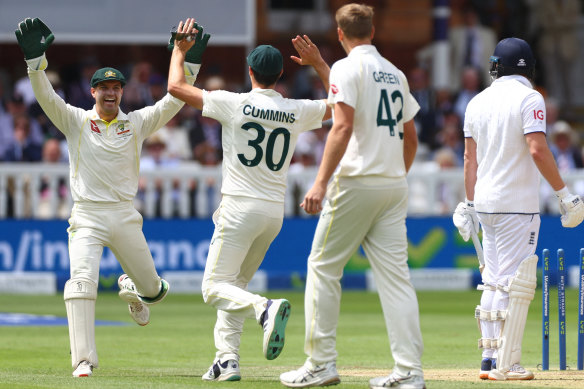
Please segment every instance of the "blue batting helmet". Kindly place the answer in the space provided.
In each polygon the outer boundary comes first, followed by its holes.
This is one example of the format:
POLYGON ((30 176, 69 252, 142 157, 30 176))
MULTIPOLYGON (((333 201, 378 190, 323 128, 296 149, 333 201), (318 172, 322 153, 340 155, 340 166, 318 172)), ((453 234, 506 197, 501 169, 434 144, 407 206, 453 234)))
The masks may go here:
POLYGON ((490 73, 493 78, 497 78, 502 76, 516 74, 522 75, 530 79, 534 79, 535 65, 535 59, 532 50, 527 42, 518 38, 512 37, 501 40, 497 45, 492 56, 490 58, 490 73))

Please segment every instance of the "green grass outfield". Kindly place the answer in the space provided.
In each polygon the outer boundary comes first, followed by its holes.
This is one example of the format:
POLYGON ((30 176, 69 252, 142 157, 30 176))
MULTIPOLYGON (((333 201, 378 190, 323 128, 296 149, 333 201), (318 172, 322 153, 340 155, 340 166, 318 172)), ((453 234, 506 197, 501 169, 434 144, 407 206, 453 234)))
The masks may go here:
MULTIPOLYGON (((303 343, 304 326, 303 293, 286 291, 280 292, 269 291, 268 298, 287 297, 293 306, 286 334, 286 346, 278 359, 269 362, 262 356, 262 330, 253 320, 247 320, 241 344, 241 365, 242 381, 229 383, 203 382, 201 376, 212 362, 214 355, 213 329, 216 311, 203 303, 200 295, 169 295, 164 302, 151 308, 151 323, 145 327, 136 326, 128 315, 126 305, 113 293, 100 293, 97 303, 96 319, 128 322, 127 326, 101 326, 96 329, 100 366, 91 378, 72 378, 71 372, 67 326, 45 327, 0 327, 0 388, 282 388, 278 378, 280 373, 299 366, 304 362, 303 343)), ((530 308, 523 345, 523 364, 536 372, 536 380, 529 382, 491 382, 478 380, 480 353, 476 346, 479 335, 473 311, 480 298, 480 291, 448 292, 425 291, 418 293, 425 350, 423 361, 428 388, 457 388, 584 387, 584 373, 575 371, 577 347, 577 291, 572 289, 567 290, 567 364, 573 368, 566 372, 558 372, 557 343, 557 295, 555 289, 551 293, 551 311, 550 372, 537 372, 537 366, 541 361, 541 289, 537 294, 530 308)), ((340 388, 366 388, 369 377, 385 375, 392 364, 385 327, 377 294, 347 290, 343 295, 337 342, 339 355, 337 363, 342 382, 340 388)), ((0 311, 66 316, 62 296, 20 296, 0 295, 0 311)))

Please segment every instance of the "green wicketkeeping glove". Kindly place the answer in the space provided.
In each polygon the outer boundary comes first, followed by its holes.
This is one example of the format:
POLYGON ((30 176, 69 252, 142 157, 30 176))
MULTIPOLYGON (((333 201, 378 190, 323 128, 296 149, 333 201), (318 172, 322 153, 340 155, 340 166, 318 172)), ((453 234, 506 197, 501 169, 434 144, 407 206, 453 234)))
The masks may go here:
MULTIPOLYGON (((210 38, 210 34, 203 34, 203 27, 195 23, 194 27, 198 32, 196 36, 196 40, 194 45, 187 52, 185 56, 185 61, 191 63, 198 64, 202 64, 202 56, 207 46, 207 44, 210 38)), ((174 43, 177 33, 175 27, 171 32, 171 37, 168 44, 168 48, 171 52, 174 48, 174 43)))
POLYGON ((15 30, 15 34, 18 42, 27 60, 30 59, 42 56, 54 40, 54 36, 49 28, 38 18, 30 19, 32 18, 28 18, 19 23, 19 29, 15 30))

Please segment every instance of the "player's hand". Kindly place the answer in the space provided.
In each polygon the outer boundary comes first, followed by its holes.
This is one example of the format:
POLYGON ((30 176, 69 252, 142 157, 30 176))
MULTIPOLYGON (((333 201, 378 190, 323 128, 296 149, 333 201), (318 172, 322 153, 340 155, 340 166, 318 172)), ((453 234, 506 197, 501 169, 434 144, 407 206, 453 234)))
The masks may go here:
POLYGON ((326 185, 323 187, 315 183, 311 189, 307 192, 302 203, 299 205, 309 214, 314 214, 319 213, 322 209, 322 204, 324 197, 326 193, 326 185))
POLYGON ((196 23, 194 18, 187 18, 185 22, 180 21, 178 27, 173 27, 171 30, 171 37, 169 41, 168 48, 169 50, 173 50, 176 47, 185 54, 195 43, 198 31, 196 28, 196 23))
POLYGON ((460 234, 464 241, 468 241, 473 231, 478 234, 480 228, 480 224, 474 208, 474 203, 467 200, 458 204, 454 212, 453 217, 453 221, 454 225, 458 228, 460 234))
POLYGON ((317 47, 310 39, 306 34, 302 36, 298 35, 292 39, 292 43, 294 47, 300 56, 300 57, 293 56, 289 57, 295 62, 300 65, 310 65, 314 66, 323 60, 317 47))
POLYGON ((25 20, 19 23, 18 28, 15 33, 18 43, 22 50, 27 60, 42 56, 54 40, 54 36, 49 28, 38 18, 26 18, 25 20))
POLYGON ((572 228, 578 226, 584 219, 584 203, 579 195, 570 194, 560 199, 559 200, 560 204, 561 218, 561 222, 563 227, 572 228))
POLYGON ((172 51, 176 43, 179 50, 183 51, 185 54, 185 61, 190 63, 201 64, 204 51, 206 50, 207 44, 210 38, 210 34, 204 33, 203 27, 198 25, 193 18, 189 18, 184 23, 181 21, 176 29, 171 29, 171 37, 167 48, 172 51))

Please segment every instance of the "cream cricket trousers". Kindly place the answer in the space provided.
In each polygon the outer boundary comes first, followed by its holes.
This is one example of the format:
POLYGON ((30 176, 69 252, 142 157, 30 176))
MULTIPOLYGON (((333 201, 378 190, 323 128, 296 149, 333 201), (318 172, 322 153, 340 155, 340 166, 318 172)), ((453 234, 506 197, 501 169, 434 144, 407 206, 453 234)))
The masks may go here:
POLYGON ((69 238, 70 271, 71 279, 83 278, 89 280, 98 285, 99 277, 99 268, 104 246, 109 247, 122 267, 125 273, 133 280, 140 295, 150 297, 157 296, 160 291, 160 280, 150 251, 142 229, 143 220, 141 215, 134 207, 131 200, 117 203, 95 203, 79 202, 74 205, 69 223, 68 233, 69 238))
POLYGON ((98 367, 98 359, 95 338, 95 305, 97 294, 99 275, 99 268, 104 246, 110 248, 126 273, 132 278, 139 294, 150 297, 157 296, 160 290, 160 279, 156 271, 151 254, 142 231, 142 217, 135 209, 131 201, 115 203, 75 203, 69 222, 70 226, 67 231, 69 235, 70 279, 65 284, 64 297, 68 321, 71 351, 72 368, 76 368, 83 359, 98 367))
POLYGON ((258 323, 267 303, 267 298, 247 291, 247 286, 258 269, 270 245, 280 231, 283 220, 283 203, 273 202, 238 196, 225 195, 222 200, 220 206, 213 216, 215 228, 209 249, 203 280, 202 291, 204 301, 217 309, 217 319, 214 331, 216 358, 223 361, 231 359, 239 360, 240 339, 245 318, 255 318, 258 323))
POLYGON ((388 334, 391 352, 395 362, 394 371, 401 375, 423 375, 421 361, 423 345, 419 322, 419 315, 417 298, 409 276, 406 229, 407 197, 408 190, 406 179, 389 179, 365 177, 353 178, 335 177, 327 189, 327 198, 316 229, 308 264, 305 298, 305 351, 308 356, 308 361, 314 365, 336 360, 336 330, 339 316, 341 293, 341 279, 344 266, 361 244, 371 265, 381 302, 388 334))

